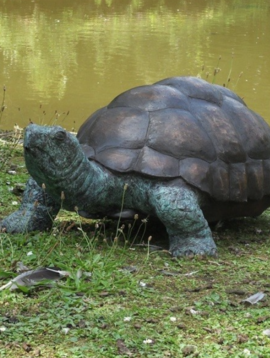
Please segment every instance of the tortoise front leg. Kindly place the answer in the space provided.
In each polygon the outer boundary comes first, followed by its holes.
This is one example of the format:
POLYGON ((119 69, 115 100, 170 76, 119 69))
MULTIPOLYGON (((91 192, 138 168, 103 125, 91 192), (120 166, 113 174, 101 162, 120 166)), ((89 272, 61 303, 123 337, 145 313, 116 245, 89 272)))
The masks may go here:
POLYGON ((56 203, 43 189, 38 186, 38 185, 31 177, 26 184, 26 188, 23 195, 21 206, 18 210, 7 217, 0 223, 0 229, 5 231, 9 233, 21 233, 35 231, 44 231, 49 229, 52 227, 53 221, 57 214, 60 209, 60 204, 56 203))
POLYGON ((197 195, 188 187, 183 182, 180 186, 162 185, 156 185, 152 193, 151 204, 154 206, 156 215, 165 225, 169 236, 170 244, 170 251, 173 256, 180 256, 194 254, 199 254, 216 255, 216 246, 212 237, 212 234, 207 222, 204 217, 199 205, 197 195))

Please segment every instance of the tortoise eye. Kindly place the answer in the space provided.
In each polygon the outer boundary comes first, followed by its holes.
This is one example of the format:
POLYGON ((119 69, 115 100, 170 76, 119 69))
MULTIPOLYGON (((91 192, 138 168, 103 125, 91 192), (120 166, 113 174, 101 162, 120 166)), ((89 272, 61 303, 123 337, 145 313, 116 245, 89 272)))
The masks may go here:
POLYGON ((56 132, 54 137, 56 140, 63 141, 66 137, 66 132, 64 131, 60 131, 56 132))

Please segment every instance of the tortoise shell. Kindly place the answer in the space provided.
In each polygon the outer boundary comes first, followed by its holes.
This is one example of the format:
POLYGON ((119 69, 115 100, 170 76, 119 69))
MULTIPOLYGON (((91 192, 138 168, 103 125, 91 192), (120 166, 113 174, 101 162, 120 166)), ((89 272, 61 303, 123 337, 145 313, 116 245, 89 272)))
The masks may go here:
POLYGON ((77 137, 87 157, 101 164, 112 171, 123 173, 135 173, 146 176, 167 179, 181 177, 189 184, 207 193, 216 200, 243 202, 249 200, 258 200, 266 195, 270 195, 270 127, 259 115, 248 109, 243 100, 227 88, 210 84, 202 79, 191 77, 172 77, 153 84, 134 88, 119 95, 106 107, 99 110, 89 117, 79 130, 77 137))

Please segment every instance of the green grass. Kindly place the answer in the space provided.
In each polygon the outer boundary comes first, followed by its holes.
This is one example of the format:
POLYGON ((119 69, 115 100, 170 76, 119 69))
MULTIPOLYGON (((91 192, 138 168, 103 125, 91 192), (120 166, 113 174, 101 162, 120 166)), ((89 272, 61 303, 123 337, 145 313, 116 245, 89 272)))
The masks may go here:
MULTIPOLYGON (((200 257, 173 259, 164 251, 149 252, 149 248, 136 246, 131 250, 129 243, 114 242, 115 232, 123 223, 102 222, 99 226, 96 222, 82 220, 75 214, 68 214, 63 210, 50 233, 34 233, 23 235, 0 234, 0 285, 4 285, 16 271, 17 262, 22 262, 31 269, 43 266, 56 266, 71 273, 70 277, 61 280, 50 288, 38 287, 23 291, 0 291, 0 357, 155 357, 266 357, 270 356, 270 339, 262 332, 270 327, 269 300, 270 275, 269 270, 270 238, 269 211, 257 219, 247 219, 232 221, 213 231, 219 254, 218 258, 200 257), (265 299, 252 306, 243 305, 242 300, 259 291, 265 292, 265 299)), ((27 175, 20 148, 16 147, 12 152, 12 156, 2 168, 0 175, 0 219, 15 210, 19 205, 20 197, 14 195, 10 188, 26 181, 27 175), (16 171, 16 175, 8 174, 10 168, 16 171)), ((1 159, 10 153, 10 147, 2 144, 0 151, 1 159)), ((154 234, 150 244, 162 241, 158 235, 154 234)), ((127 239, 132 242, 132 235, 125 234, 127 239)))

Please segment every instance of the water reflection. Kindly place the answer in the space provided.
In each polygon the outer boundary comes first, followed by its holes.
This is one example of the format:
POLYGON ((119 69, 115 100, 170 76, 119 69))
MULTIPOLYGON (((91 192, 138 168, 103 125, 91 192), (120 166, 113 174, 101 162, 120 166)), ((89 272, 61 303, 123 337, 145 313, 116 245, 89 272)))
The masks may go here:
POLYGON ((131 0, 120 3, 115 0, 98 0, 94 1, 82 0, 76 3, 72 0, 21 0, 11 1, 0 0, 0 83, 7 86, 7 108, 0 124, 1 128, 11 128, 16 121, 22 126, 28 123, 29 118, 37 123, 51 123, 56 120, 68 128, 79 126, 91 112, 108 103, 114 96, 133 86, 154 82, 165 77, 180 75, 201 75, 204 79, 209 72, 208 81, 214 81, 213 72, 216 66, 223 70, 217 76, 216 83, 224 84, 230 76, 230 87, 244 97, 249 106, 260 113, 270 121, 269 89, 270 41, 270 8, 268 0, 222 0, 214 2, 210 0, 183 1, 131 0), (54 113, 66 113, 57 118, 54 113), (242 78, 238 81, 240 72, 244 72, 242 78), (222 58, 218 64, 220 54, 222 58), (204 64, 204 71, 200 70, 204 64))

